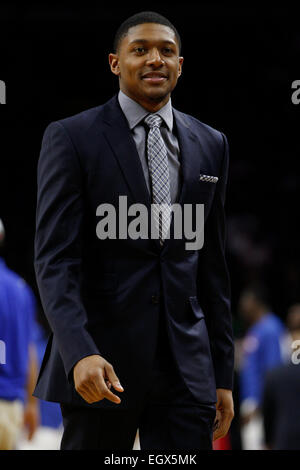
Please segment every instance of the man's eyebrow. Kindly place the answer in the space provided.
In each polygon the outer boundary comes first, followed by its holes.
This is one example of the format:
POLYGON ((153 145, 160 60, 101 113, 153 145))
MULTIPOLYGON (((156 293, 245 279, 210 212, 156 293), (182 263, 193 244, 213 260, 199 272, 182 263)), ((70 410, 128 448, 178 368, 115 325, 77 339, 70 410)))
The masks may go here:
MULTIPOLYGON (((135 39, 131 41, 130 40, 129 45, 137 43, 143 43, 145 44, 151 42, 146 39, 135 39)), ((158 42, 162 42, 166 44, 176 45, 175 41, 169 40, 162 40, 158 42)))

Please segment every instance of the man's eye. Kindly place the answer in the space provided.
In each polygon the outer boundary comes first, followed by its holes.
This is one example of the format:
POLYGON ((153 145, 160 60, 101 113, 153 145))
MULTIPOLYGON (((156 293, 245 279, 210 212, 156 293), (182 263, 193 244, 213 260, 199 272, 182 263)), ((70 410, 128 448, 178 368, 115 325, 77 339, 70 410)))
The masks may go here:
POLYGON ((140 53, 141 53, 145 52, 145 48, 143 47, 137 47, 136 49, 135 47, 135 52, 140 53))
POLYGON ((171 48, 164 48, 163 51, 164 53, 169 54, 173 52, 171 48))

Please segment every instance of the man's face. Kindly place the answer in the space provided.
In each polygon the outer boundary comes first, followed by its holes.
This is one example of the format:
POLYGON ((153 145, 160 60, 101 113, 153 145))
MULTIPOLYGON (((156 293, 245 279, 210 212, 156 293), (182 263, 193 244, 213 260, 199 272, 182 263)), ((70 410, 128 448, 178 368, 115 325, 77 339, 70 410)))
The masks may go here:
POLYGON ((161 107, 168 101, 170 94, 175 87, 182 68, 183 57, 179 57, 179 49, 177 40, 174 31, 170 28, 161 24, 151 23, 145 23, 130 28, 127 35, 122 39, 117 54, 109 54, 109 60, 112 72, 119 76, 120 84, 120 88, 123 92, 146 108, 161 107))

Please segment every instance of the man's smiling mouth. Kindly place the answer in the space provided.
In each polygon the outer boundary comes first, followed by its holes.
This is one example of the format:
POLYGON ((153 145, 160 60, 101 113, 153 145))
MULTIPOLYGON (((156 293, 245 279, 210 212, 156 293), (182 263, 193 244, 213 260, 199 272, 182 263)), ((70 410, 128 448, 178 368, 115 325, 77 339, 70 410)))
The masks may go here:
POLYGON ((161 83, 167 80, 168 78, 166 74, 159 72, 150 72, 143 75, 142 76, 142 80, 152 83, 161 83))

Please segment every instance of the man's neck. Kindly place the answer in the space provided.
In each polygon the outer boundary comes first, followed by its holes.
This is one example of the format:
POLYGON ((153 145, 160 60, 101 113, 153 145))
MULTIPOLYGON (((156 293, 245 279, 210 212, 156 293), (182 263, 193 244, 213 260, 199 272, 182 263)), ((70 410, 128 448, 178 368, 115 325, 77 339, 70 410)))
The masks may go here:
POLYGON ((170 93, 163 98, 163 99, 159 101, 151 100, 144 98, 139 99, 134 96, 133 96, 128 92, 120 87, 120 90, 127 96, 133 100, 149 112, 154 113, 158 111, 163 107, 166 105, 170 98, 170 93))

